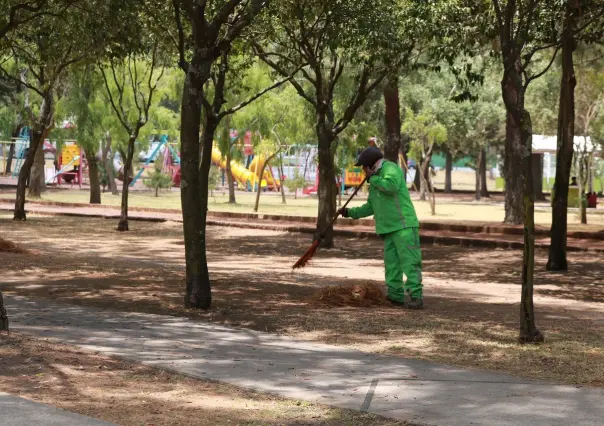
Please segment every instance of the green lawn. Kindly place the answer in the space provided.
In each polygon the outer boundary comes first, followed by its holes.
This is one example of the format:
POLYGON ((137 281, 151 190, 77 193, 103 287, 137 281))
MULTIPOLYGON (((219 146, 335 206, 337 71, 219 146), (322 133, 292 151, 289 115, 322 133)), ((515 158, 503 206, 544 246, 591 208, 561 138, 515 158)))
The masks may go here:
MULTIPOLYGON (((414 204, 420 220, 473 221, 503 222, 504 217, 504 211, 502 203, 485 202, 469 202, 463 203, 447 201, 440 202, 437 194, 436 216, 431 216, 429 203, 414 200, 414 204)), ((307 216, 317 216, 317 198, 306 198, 295 199, 292 195, 287 195, 287 204, 283 206, 280 194, 270 193, 262 193, 259 213, 307 216)), ((165 209, 180 209, 180 193, 176 188, 171 191, 160 193, 160 197, 156 197, 150 192, 133 191, 130 195, 129 205, 133 207, 165 209)), ((228 205, 228 195, 222 192, 217 192, 210 199, 209 207, 210 211, 223 211, 247 213, 252 213, 256 194, 237 192, 236 196, 238 205, 228 205)), ((88 192, 83 190, 63 190, 59 191, 51 190, 43 195, 44 200, 74 203, 87 203, 89 198, 88 192)), ((551 224, 551 210, 542 204, 535 214, 536 224, 547 225, 551 224)), ((604 226, 604 214, 592 213, 588 214, 588 223, 593 226, 600 227, 604 226)), ((120 206, 121 197, 109 194, 102 194, 103 205, 120 206)), ((569 224, 579 224, 578 214, 571 210, 569 217, 569 224)), ((351 206, 357 206, 363 203, 363 200, 352 201, 351 206)))

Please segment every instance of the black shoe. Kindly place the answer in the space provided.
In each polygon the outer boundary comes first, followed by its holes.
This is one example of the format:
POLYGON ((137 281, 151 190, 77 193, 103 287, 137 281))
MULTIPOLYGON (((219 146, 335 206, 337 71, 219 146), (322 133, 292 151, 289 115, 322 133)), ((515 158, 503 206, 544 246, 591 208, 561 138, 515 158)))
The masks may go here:
POLYGON ((390 298, 390 296, 387 296, 387 300, 393 305, 401 307, 403 307, 405 306, 404 302, 397 301, 390 298))
POLYGON ((411 298, 411 299, 407 306, 409 309, 420 310, 418 309, 423 309, 423 299, 419 298, 411 298))

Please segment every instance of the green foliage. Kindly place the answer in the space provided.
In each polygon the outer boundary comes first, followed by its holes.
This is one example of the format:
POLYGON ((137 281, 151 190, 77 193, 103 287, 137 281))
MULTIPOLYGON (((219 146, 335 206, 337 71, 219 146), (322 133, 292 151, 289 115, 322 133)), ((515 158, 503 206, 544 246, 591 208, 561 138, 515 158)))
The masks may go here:
POLYGON ((220 178, 221 173, 220 171, 216 166, 212 165, 210 169, 209 175, 208 178, 208 187, 210 191, 210 195, 213 196, 213 191, 217 189, 220 178))
POLYGON ((433 147, 444 143, 447 139, 447 130, 442 124, 438 122, 434 113, 430 110, 426 110, 416 114, 408 108, 405 115, 405 121, 403 127, 403 131, 408 133, 411 138, 411 144, 410 157, 420 162, 426 157, 427 153, 431 152, 433 147))
POLYGON ((171 176, 163 173, 159 162, 156 162, 155 166, 154 171, 149 177, 143 180, 145 185, 146 186, 151 189, 154 189, 156 197, 159 196, 159 190, 171 187, 173 182, 171 176))
POLYGON ((294 177, 291 179, 285 179, 284 184, 289 191, 294 193, 297 198, 297 191, 306 187, 308 183, 303 175, 300 174, 298 169, 295 169, 294 173, 294 177))

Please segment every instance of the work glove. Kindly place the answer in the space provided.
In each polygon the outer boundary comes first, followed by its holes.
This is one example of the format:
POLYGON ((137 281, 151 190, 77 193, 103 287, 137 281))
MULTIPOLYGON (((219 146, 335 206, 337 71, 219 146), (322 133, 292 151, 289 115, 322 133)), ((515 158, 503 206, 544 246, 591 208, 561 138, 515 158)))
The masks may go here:
POLYGON ((342 208, 338 210, 338 213, 344 218, 348 218, 349 216, 348 212, 348 208, 342 208))

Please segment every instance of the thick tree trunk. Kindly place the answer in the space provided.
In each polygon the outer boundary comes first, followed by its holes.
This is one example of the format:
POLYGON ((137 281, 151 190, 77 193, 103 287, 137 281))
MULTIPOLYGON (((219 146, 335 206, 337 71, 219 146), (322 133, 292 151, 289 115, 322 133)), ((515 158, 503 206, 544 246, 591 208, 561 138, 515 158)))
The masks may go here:
POLYGON ((30 176, 31 169, 40 144, 43 144, 44 137, 46 133, 46 129, 50 127, 53 113, 53 98, 51 94, 47 94, 41 105, 39 117, 37 121, 34 125, 31 134, 30 147, 27 156, 20 169, 17 187, 14 215, 14 220, 26 221, 25 204, 25 196, 27 183, 30 176))
POLYGON ((420 162, 416 162, 414 182, 413 184, 417 191, 421 192, 421 187, 422 177, 421 179, 422 168, 420 162))
POLYGON ((399 153, 401 149, 401 120, 399 94, 398 79, 397 75, 390 76, 384 89, 385 116, 387 135, 387 140, 384 149, 384 157, 388 160, 398 164, 399 158, 399 153))
POLYGON ((126 159, 124 166, 124 177, 122 189, 121 212, 117 230, 121 232, 129 231, 128 210, 128 203, 130 179, 130 171, 132 166, 134 154, 134 147, 137 135, 133 135, 129 138, 126 159))
POLYGON ((107 132, 104 145, 102 151, 102 158, 104 166, 106 171, 109 188, 112 194, 116 196, 120 194, 119 193, 115 180, 113 164, 113 157, 114 156, 110 155, 111 150, 112 140, 111 135, 107 132))
MULTIPOLYGON (((523 162, 522 159, 523 155, 521 141, 520 128, 508 112, 506 120, 506 137, 504 167, 505 169, 505 216, 504 222, 510 224, 522 224, 524 215, 523 194, 524 171, 522 167, 523 162)), ((511 96, 518 96, 514 92, 511 96)))
MULTIPOLYGON (((32 139, 35 137, 39 137, 40 139, 37 145, 34 161, 31 170, 30 175, 28 195, 33 198, 40 198, 46 188, 45 181, 45 170, 44 147, 44 141, 48 133, 47 131, 43 131, 40 135, 32 134, 32 139)), ((34 141, 30 141, 30 151, 32 142, 34 141)))
POLYGON ((479 162, 480 178, 481 184, 480 193, 481 197, 485 197, 487 198, 491 196, 488 190, 487 179, 487 151, 483 148, 481 152, 481 161, 479 162))
POLYGON ((0 331, 9 331, 9 321, 8 316, 6 310, 4 306, 3 296, 1 290, 0 291, 0 331))
POLYGON ((452 178, 453 160, 453 156, 450 150, 446 149, 446 153, 445 182, 445 187, 444 192, 447 193, 452 193, 452 178))
POLYGON ((98 160, 97 156, 91 154, 88 158, 88 162, 90 182, 90 204, 101 204, 101 189, 99 173, 98 160))
POLYGON ((328 131, 323 129, 321 125, 318 125, 317 131, 319 143, 318 146, 319 170, 319 182, 318 195, 319 201, 317 226, 315 234, 315 240, 323 236, 323 248, 332 248, 334 244, 333 241, 333 226, 328 226, 335 216, 337 208, 337 189, 335 173, 333 153, 331 147, 334 138, 328 131))
POLYGON ((574 70, 573 53, 575 45, 572 35, 574 27, 573 2, 569 1, 566 17, 565 28, 563 35, 562 58, 562 76, 560 88, 558 124, 558 146, 556 158, 556 166, 555 189, 553 197, 551 240, 548 261, 546 267, 548 271, 564 271, 568 270, 567 253, 567 231, 568 197, 570 177, 572 167, 574 146, 575 108, 574 92, 576 85, 576 79, 574 70))
POLYGON ((199 76, 202 63, 199 56, 195 56, 190 65, 183 89, 181 123, 181 195, 185 249, 186 271, 186 292, 184 300, 185 307, 197 309, 209 309, 211 305, 211 287, 205 249, 205 220, 207 208, 207 199, 205 207, 202 207, 200 180, 200 152, 201 146, 199 137, 201 125, 201 104, 199 97, 203 89, 203 83, 199 76))
POLYGON ((545 201, 546 199, 545 195, 543 192, 543 156, 540 154, 532 154, 532 163, 533 179, 535 199, 539 201, 545 201))

